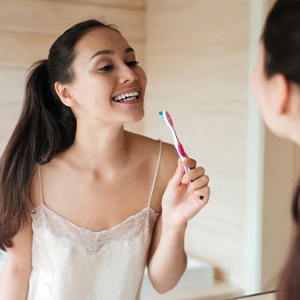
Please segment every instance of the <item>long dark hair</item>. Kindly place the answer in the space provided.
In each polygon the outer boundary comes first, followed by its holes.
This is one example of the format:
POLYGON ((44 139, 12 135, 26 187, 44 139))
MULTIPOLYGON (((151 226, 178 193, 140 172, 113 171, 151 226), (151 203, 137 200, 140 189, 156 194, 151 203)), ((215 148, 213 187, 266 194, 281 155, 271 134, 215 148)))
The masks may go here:
MULTIPOLYGON (((265 65, 264 67, 266 76, 269 78, 276 73, 280 73, 284 75, 286 79, 300 86, 300 0, 278 0, 273 7, 268 16, 265 25, 262 35, 262 41, 265 51, 265 65)), ((296 189, 292 205, 292 213, 294 221, 296 225, 296 231, 292 247, 286 263, 280 275, 278 287, 277 300, 300 300, 300 225, 299 210, 300 182, 296 189)))
POLYGON ((54 88, 55 82, 70 83, 74 77, 72 65, 76 56, 75 46, 81 37, 94 28, 103 27, 118 31, 114 26, 105 24, 96 20, 88 20, 77 24, 65 31, 54 43, 49 51, 48 59, 39 61, 33 65, 27 79, 25 91, 25 99, 20 117, 14 131, 0 160, 0 249, 4 250, 13 246, 12 239, 15 235, 27 222, 26 208, 29 196, 29 185, 35 163, 42 164, 47 163, 57 154, 71 146, 74 141, 76 126, 76 120, 72 110, 61 102, 54 88))

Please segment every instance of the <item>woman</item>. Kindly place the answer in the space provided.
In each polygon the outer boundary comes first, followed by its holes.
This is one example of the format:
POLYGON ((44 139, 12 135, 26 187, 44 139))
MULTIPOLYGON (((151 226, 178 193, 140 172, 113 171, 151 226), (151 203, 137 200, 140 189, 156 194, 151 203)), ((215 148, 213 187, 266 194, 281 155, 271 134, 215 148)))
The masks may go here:
MULTIPOLYGON (((268 15, 261 38, 259 59, 256 67, 253 73, 252 87, 267 126, 278 136, 289 139, 300 145, 300 0, 278 0, 268 15)), ((300 299, 300 226, 298 202, 300 191, 299 186, 295 195, 293 206, 293 216, 297 229, 293 247, 281 277, 279 285, 278 299, 283 300, 296 300, 300 299)))
POLYGON ((24 107, 16 128, 1 159, 0 172, 0 248, 8 251, 7 261, 0 282, 0 299, 56 300, 97 299, 138 299, 144 270, 146 262, 151 281, 158 292, 163 293, 173 288, 181 277, 186 267, 186 255, 184 249, 184 236, 188 221, 206 204, 209 198, 208 178, 201 167, 196 167, 195 160, 188 158, 181 164, 172 145, 125 131, 123 124, 140 121, 144 114, 143 104, 146 85, 146 75, 136 60, 134 51, 118 30, 95 20, 89 20, 72 26, 56 40, 50 49, 48 58, 34 65, 27 81, 24 107), (185 174, 184 166, 191 169, 185 174))

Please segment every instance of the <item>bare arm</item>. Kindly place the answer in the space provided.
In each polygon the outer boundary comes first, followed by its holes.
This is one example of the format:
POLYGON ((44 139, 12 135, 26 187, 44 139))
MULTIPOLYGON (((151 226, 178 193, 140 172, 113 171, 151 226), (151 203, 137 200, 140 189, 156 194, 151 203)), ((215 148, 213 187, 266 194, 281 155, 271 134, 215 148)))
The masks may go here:
POLYGON ((11 300, 25 300, 27 299, 29 284, 29 279, 31 271, 31 259, 32 237, 31 221, 29 216, 28 223, 25 228, 16 235, 13 240, 13 247, 8 249, 8 253, 5 266, 0 278, 0 299, 11 300))
POLYGON ((196 162, 191 159, 187 159, 184 164, 192 169, 186 175, 181 162, 179 162, 178 167, 173 177, 170 181, 164 194, 162 202, 162 213, 156 225, 152 241, 148 262, 148 271, 150 279, 155 289, 160 293, 165 293, 174 287, 178 282, 186 269, 187 259, 184 247, 184 237, 188 221, 198 213, 203 206, 207 203, 209 196, 208 178, 204 173, 204 168, 196 168, 196 162), (204 196, 204 199, 200 200, 199 196, 204 196))
POLYGON ((156 225, 149 258, 148 269, 149 277, 155 289, 160 293, 164 293, 175 287, 185 271, 187 263, 187 257, 184 248, 184 238, 186 226, 179 228, 168 228, 168 226, 163 225, 162 217, 160 217, 156 225))

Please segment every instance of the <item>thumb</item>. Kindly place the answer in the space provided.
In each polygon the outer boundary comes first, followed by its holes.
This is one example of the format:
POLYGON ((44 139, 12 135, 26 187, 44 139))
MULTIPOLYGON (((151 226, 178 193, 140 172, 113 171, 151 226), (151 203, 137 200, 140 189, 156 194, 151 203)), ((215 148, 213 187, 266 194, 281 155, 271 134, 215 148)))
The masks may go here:
POLYGON ((170 180, 169 183, 174 186, 180 186, 182 183, 182 177, 184 176, 185 172, 184 167, 180 158, 178 160, 178 165, 173 176, 170 180))

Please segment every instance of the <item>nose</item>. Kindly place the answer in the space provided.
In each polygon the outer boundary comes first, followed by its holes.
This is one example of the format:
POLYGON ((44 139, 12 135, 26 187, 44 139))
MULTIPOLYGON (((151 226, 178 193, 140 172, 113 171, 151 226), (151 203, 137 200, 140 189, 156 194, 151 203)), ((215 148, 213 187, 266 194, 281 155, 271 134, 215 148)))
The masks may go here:
POLYGON ((133 82, 138 80, 138 77, 134 69, 131 68, 125 64, 122 68, 121 71, 119 79, 119 82, 122 84, 128 82, 133 82))

